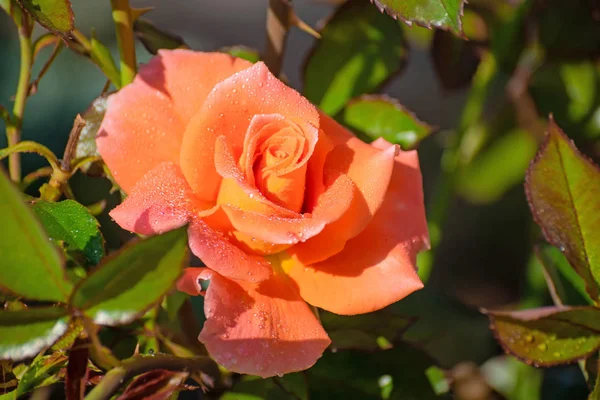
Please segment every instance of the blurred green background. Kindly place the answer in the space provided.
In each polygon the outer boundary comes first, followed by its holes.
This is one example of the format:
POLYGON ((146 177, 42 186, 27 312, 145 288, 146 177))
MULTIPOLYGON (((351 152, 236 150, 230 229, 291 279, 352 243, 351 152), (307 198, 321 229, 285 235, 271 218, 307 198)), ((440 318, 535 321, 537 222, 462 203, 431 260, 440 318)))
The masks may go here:
MULTIPOLYGON (((449 200, 448 218, 442 228, 443 236, 435 256, 426 289, 390 307, 392 311, 405 315, 417 315, 421 319, 407 334, 409 339, 422 345, 448 370, 466 360, 485 366, 481 370, 502 385, 513 386, 515 399, 527 399, 540 389, 543 399, 585 398, 587 391, 578 366, 550 368, 543 373, 543 385, 539 385, 540 374, 521 364, 506 358, 491 358, 502 353, 488 328, 488 321, 478 308, 529 307, 551 304, 539 264, 532 258, 532 247, 540 238, 528 208, 522 184, 525 170, 536 149, 539 138, 518 128, 515 108, 507 96, 508 85, 514 75, 516 61, 507 56, 485 102, 483 121, 467 130, 470 145, 477 147, 482 136, 486 138, 482 149, 461 173, 457 187, 459 195, 449 200)), ((586 154, 598 161, 599 151, 596 139, 600 133, 600 77, 598 55, 600 51, 600 15, 593 16, 590 30, 572 31, 569 17, 584 9, 585 0, 562 5, 546 12, 542 6, 557 2, 541 1, 543 18, 552 29, 541 30, 545 57, 543 64, 534 68, 527 90, 541 116, 553 112, 558 122, 586 154)), ((426 201, 430 203, 437 187, 442 151, 448 143, 449 132, 457 127, 470 86, 469 82, 480 55, 476 48, 478 39, 473 37, 467 49, 449 51, 457 42, 419 27, 405 28, 410 47, 407 66, 383 90, 413 112, 422 120, 438 128, 437 132, 420 144, 419 152, 424 179, 426 201), (449 63, 446 74, 436 72, 435 63, 449 63), (444 50, 459 58, 453 60, 444 50)), ((145 16, 162 29, 182 36, 192 49, 207 51, 240 44, 263 50, 267 1, 222 0, 208 1, 191 0, 147 1, 131 1, 137 7, 157 7, 145 16)), ((41 142, 60 155, 63 150, 75 115, 85 110, 106 84, 103 74, 86 59, 64 49, 26 105, 23 138, 41 142)), ((18 42, 14 27, 6 15, 0 13, 0 104, 10 107, 17 81, 19 57, 18 42)), ((108 1, 73 0, 76 26, 88 36, 92 32, 116 54, 115 39, 108 1)), ((300 89, 302 85, 302 64, 315 39, 300 30, 291 30, 283 70, 291 86, 300 89)), ((294 4, 298 15, 312 26, 316 26, 336 8, 331 2, 296 0, 294 4)), ((79 177, 75 187, 85 205, 98 200, 109 190, 106 181, 79 177)), ((25 174, 45 165, 43 159, 26 153, 23 157, 25 174)), ((145 63, 150 54, 139 44, 138 60, 145 63)), ((477 18, 473 24, 486 38, 491 28, 479 27, 477 18)), ((474 0, 469 6, 475 8, 491 2, 474 0)), ((509 8, 520 2, 496 0, 509 8)), ((5 136, 0 135, 0 147, 6 147, 5 136)), ((110 220, 104 215, 100 221, 108 227, 110 220)), ((107 236, 109 246, 120 239, 107 236)), ((33 77, 42 66, 36 64, 33 77)), ((513 48, 516 58, 519 49, 513 48)))

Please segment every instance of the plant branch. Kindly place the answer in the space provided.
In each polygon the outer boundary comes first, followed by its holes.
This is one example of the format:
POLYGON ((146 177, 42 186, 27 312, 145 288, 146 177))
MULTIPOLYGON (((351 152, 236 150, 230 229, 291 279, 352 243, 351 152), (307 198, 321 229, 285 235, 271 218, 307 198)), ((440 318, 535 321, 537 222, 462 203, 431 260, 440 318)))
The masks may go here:
MULTIPOLYGON (((20 48, 20 71, 13 109, 12 118, 13 123, 6 126, 6 133, 8 142, 8 146, 13 146, 20 142, 21 136, 24 110, 29 90, 29 83, 33 58, 33 51, 31 37, 32 29, 28 15, 19 13, 17 15, 21 14, 21 21, 16 21, 18 29, 20 48)), ((9 156, 9 174, 11 179, 15 182, 19 182, 21 178, 21 173, 20 156, 17 151, 9 156)))
POLYGON ((266 49, 264 57, 265 64, 268 66, 272 73, 276 76, 280 75, 288 32, 291 25, 293 12, 290 0, 269 0, 269 5, 267 11, 266 31, 267 35, 266 42, 266 49))
POLYGON ((63 47, 63 42, 59 40, 56 42, 52 52, 49 58, 43 66, 39 73, 37 77, 29 86, 28 94, 31 95, 35 94, 37 91, 37 87, 40 81, 46 73, 62 49, 63 47))
POLYGON ((0 160, 4 158, 9 157, 9 161, 12 155, 17 154, 24 152, 31 153, 36 153, 44 157, 48 162, 54 171, 55 170, 60 169, 58 160, 52 151, 45 146, 39 143, 31 141, 23 141, 16 144, 0 150, 0 160))
POLYGON ((132 82, 136 74, 136 58, 134 37, 133 28, 133 22, 129 0, 111 0, 112 10, 112 14, 116 27, 117 40, 119 48, 120 58, 120 63, 121 85, 124 86, 132 82))

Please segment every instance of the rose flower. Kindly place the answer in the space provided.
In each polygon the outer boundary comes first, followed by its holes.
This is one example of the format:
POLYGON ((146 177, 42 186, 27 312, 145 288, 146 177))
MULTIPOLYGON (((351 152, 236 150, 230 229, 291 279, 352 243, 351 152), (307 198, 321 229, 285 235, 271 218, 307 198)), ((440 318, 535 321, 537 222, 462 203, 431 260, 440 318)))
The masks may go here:
POLYGON ((157 234, 188 224, 189 246, 207 268, 187 268, 177 288, 192 295, 204 295, 206 320, 199 338, 216 361, 232 371, 265 377, 306 369, 314 364, 331 341, 308 304, 345 316, 374 311, 391 304, 423 286, 415 270, 416 253, 428 246, 428 240, 418 159, 415 151, 405 152, 381 139, 369 145, 364 143, 270 73, 262 62, 254 64, 225 54, 178 50, 162 51, 141 69, 134 82, 109 97, 107 111, 97 137, 97 147, 114 178, 129 197, 109 214, 122 228, 145 235, 157 234), (200 284, 202 280, 211 280, 205 293, 200 284))

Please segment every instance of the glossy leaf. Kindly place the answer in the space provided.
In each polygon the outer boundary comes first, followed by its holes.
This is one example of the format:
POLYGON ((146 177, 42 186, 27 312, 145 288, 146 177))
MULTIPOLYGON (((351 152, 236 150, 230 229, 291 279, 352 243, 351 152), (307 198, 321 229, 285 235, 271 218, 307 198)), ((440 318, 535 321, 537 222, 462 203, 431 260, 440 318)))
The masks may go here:
POLYGON ((405 63, 407 50, 402 28, 398 23, 388 16, 381 13, 366 1, 350 0, 339 7, 320 33, 322 37, 311 51, 304 68, 304 95, 328 114, 333 115, 337 114, 351 98, 377 90, 383 83, 401 70, 405 63))
POLYGON ((458 35, 462 35, 462 23, 461 19, 463 12, 464 0, 372 0, 377 7, 391 15, 395 18, 400 18, 410 25, 413 23, 429 28, 434 27, 448 30, 458 35))
POLYGON ((115 325, 128 323, 160 300, 174 285, 188 260, 186 227, 127 245, 119 251, 106 258, 93 272, 76 287, 70 302, 71 307, 81 310, 101 325, 115 325))
POLYGON ((0 359, 7 359, 18 360, 34 356, 43 349, 49 347, 65 333, 68 327, 67 309, 55 307, 57 308, 33 308, 10 311, 0 311, 0 359))
POLYGON ((320 311, 319 316, 321 321, 332 341, 332 347, 339 350, 348 348, 353 349, 375 350, 380 348, 380 338, 384 338, 387 342, 391 342, 398 338, 407 329, 415 322, 415 318, 411 317, 405 317, 394 314, 388 311, 384 310, 367 314, 352 316, 342 316, 324 311, 320 311))
POLYGON ((161 49, 179 49, 177 48, 189 49, 189 46, 186 45, 183 39, 179 36, 165 31, 158 28, 150 21, 139 17, 134 23, 134 31, 137 38, 144 46, 148 52, 154 55, 161 49))
POLYGON ((64 246, 66 253, 73 258, 85 266, 92 265, 96 265, 104 255, 104 240, 100 231, 98 222, 91 214, 88 209, 75 201, 70 200, 54 203, 38 200, 32 202, 32 207, 37 216, 42 223, 50 239, 64 246))
POLYGON ((543 231, 546 240, 560 249, 575 269, 583 278, 586 283, 588 292, 593 299, 598 299, 600 292, 600 243, 598 235, 600 228, 600 169, 579 153, 573 144, 552 120, 545 141, 528 171, 526 182, 526 192, 534 218, 543 231))
POLYGON ((91 58, 106 76, 111 81, 115 87, 120 88, 121 86, 120 73, 113 59, 109 49, 104 44, 97 40, 94 33, 92 33, 91 44, 91 58))
POLYGON ((431 127, 417 119, 414 115, 395 100, 386 96, 376 96, 371 95, 360 97, 350 102, 343 112, 342 120, 345 125, 358 132, 363 134, 372 140, 382 137, 391 143, 398 144, 405 150, 417 148, 419 142, 429 135, 432 131, 431 127))
POLYGON ((67 301, 73 286, 65 279, 61 256, 56 248, 51 244, 41 226, 25 203, 20 192, 11 184, 6 176, 0 170, 0 215, 2 215, 2 229, 0 229, 0 287, 25 298, 48 301, 67 301))
POLYGON ((240 45, 236 45, 238 46, 233 46, 222 48, 219 51, 227 53, 233 56, 241 58, 253 63, 259 62, 261 58, 259 52, 255 49, 246 46, 240 45))
POLYGON ((74 15, 72 11, 70 0, 17 0, 22 7, 40 24, 51 31, 64 35, 68 35, 74 28, 74 15))
POLYGON ((505 351, 535 366, 549 366, 571 362, 585 358, 600 348, 600 309, 592 307, 547 307, 514 312, 489 312, 491 327, 505 351))
POLYGON ((504 134, 495 140, 461 171, 458 180, 457 187, 460 194, 473 203, 490 203, 498 199, 514 186, 522 184, 527 168, 537 149, 537 141, 529 132, 517 129, 504 134))

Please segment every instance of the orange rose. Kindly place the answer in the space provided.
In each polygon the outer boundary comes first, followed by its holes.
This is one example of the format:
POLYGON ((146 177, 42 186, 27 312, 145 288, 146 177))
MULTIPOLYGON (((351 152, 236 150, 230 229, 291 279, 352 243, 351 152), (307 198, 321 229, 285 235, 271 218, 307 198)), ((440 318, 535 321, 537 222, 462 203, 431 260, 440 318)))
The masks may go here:
POLYGON ((340 314, 355 314, 376 311, 423 287, 415 271, 415 255, 428 244, 417 152, 404 152, 382 140, 366 145, 275 77, 262 62, 254 64, 223 54, 178 50, 161 52, 141 69, 134 82, 109 98, 108 109, 97 138, 97 147, 115 178, 129 197, 110 214, 124 228, 147 236, 189 224, 189 241, 192 251, 208 268, 188 268, 177 286, 185 293, 205 295, 206 322, 199 337, 216 361, 233 371, 265 377, 305 369, 313 365, 331 341, 306 303, 340 314), (200 280, 211 280, 206 294, 201 290, 200 280))

